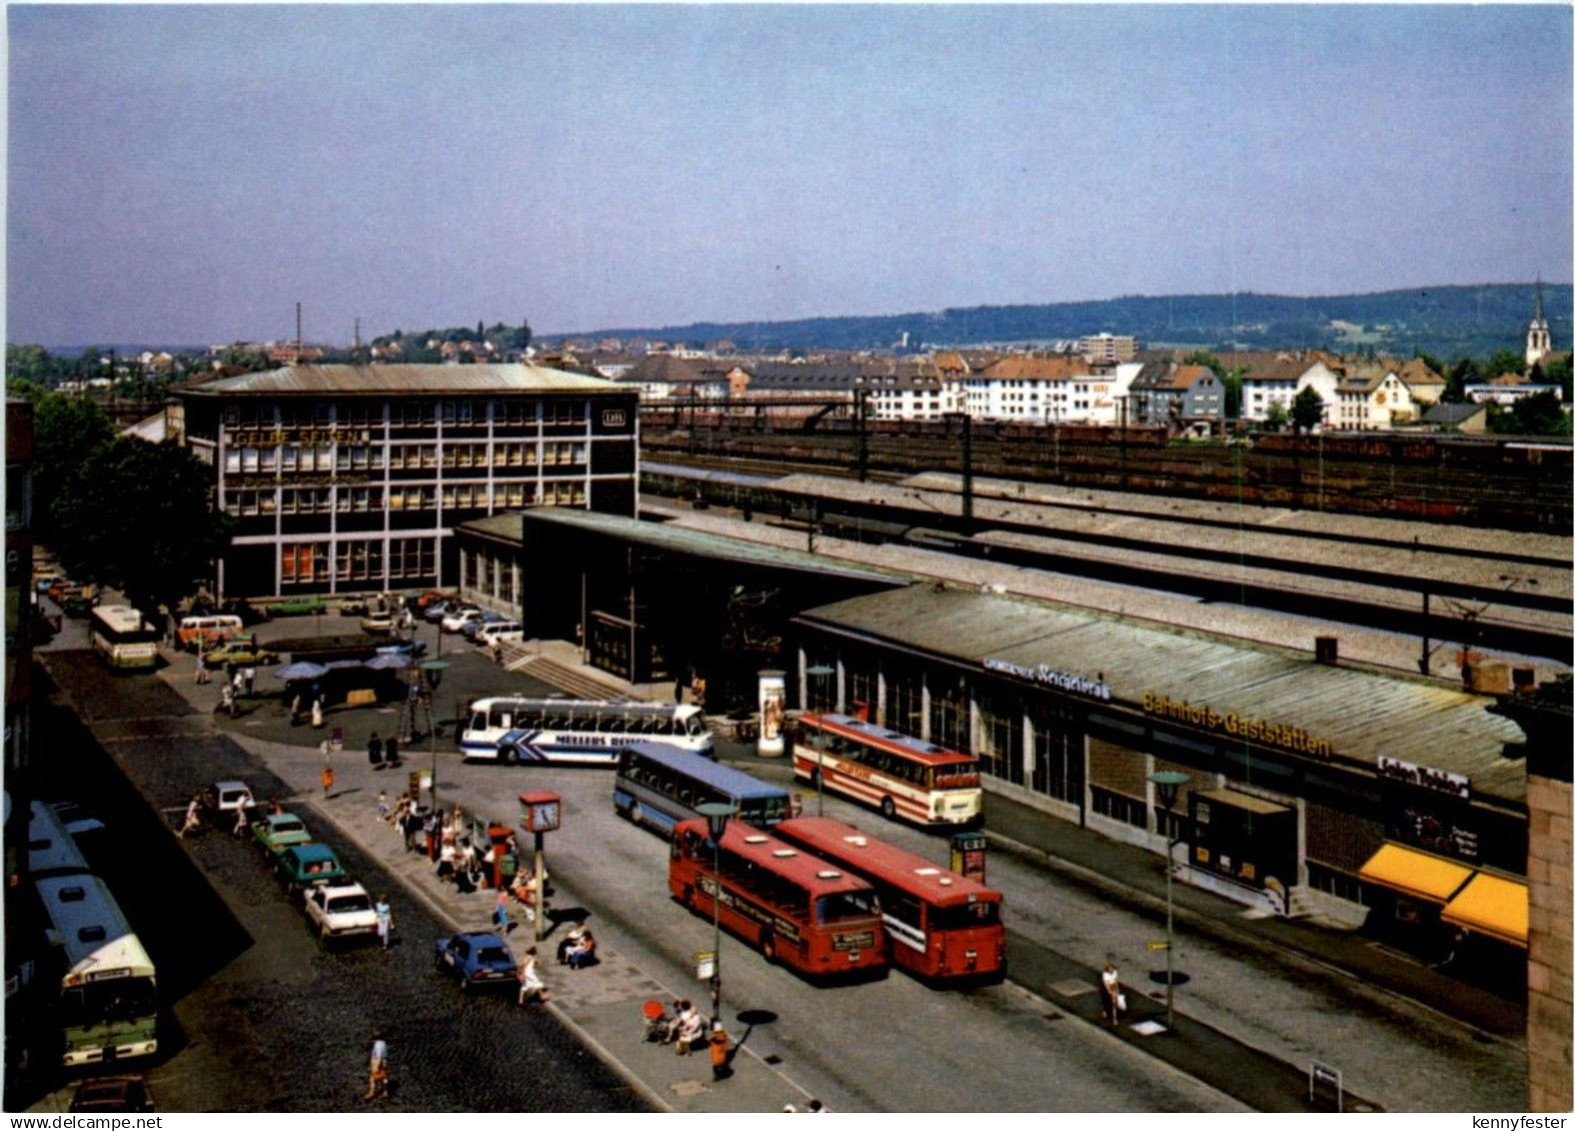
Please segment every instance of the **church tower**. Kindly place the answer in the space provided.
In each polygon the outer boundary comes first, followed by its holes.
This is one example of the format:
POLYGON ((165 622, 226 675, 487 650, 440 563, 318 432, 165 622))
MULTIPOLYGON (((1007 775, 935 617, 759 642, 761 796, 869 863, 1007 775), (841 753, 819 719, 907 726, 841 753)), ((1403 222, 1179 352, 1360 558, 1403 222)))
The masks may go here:
POLYGON ((1551 337, 1548 323, 1545 317, 1541 289, 1539 280, 1536 292, 1534 316, 1528 328, 1525 351, 1526 366, 1528 371, 1551 352, 1551 337))

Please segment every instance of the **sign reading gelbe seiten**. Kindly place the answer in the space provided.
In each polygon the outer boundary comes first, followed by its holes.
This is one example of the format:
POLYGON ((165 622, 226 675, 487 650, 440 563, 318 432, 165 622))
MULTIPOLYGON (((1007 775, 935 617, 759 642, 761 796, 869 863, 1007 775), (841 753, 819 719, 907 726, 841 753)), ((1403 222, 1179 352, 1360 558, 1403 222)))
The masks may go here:
POLYGON ((1298 753, 1330 758, 1334 753, 1332 743, 1325 739, 1315 737, 1299 727, 1278 721, 1251 718, 1234 711, 1221 712, 1206 704, 1192 704, 1184 700, 1175 700, 1162 693, 1145 691, 1141 707, 1145 714, 1212 731, 1259 744, 1273 746, 1298 753))

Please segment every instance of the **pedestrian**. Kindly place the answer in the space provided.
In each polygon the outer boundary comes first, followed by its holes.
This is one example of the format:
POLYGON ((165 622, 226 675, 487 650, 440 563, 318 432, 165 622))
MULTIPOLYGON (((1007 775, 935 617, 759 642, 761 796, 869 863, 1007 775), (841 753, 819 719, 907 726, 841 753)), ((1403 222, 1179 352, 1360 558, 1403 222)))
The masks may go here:
POLYGON ((1108 1022, 1115 1026, 1119 1020, 1119 1014, 1125 1003, 1117 968, 1114 963, 1107 963, 1101 975, 1100 989, 1108 1022))
POLYGON ((290 724, 292 727, 300 725, 302 709, 302 696, 299 690, 296 690, 291 699, 290 718, 290 724))
POLYGON ((379 1032, 373 1032, 369 1049, 369 1066, 368 1089, 363 1099, 367 1101, 388 1096, 388 1045, 379 1032))
POLYGON ((550 993, 544 983, 537 968, 537 949, 533 945, 527 951, 520 973, 520 988, 517 1003, 522 1006, 533 1000, 544 1003, 550 1000, 550 993))
POLYGON ((368 739, 367 748, 369 762, 374 770, 381 770, 383 766, 383 744, 375 730, 368 739))
POLYGON ((230 677, 230 682, 238 699, 245 689, 245 678, 242 670, 238 668, 234 668, 230 677))
POLYGON ((325 795, 331 791, 335 777, 331 762, 332 747, 330 742, 325 739, 320 745, 319 749, 323 756, 324 762, 321 778, 325 795))
POLYGON ((254 655, 259 651, 259 647, 258 638, 255 632, 250 635, 250 649, 254 655))
POLYGON ((430 863, 437 864, 441 825, 441 811, 434 811, 429 813, 423 823, 423 831, 425 838, 426 850, 430 863))
POLYGON ((417 810, 416 804, 413 799, 407 807, 403 820, 402 832, 407 853, 417 851, 417 838, 422 829, 422 819, 417 810))
POLYGON ((233 831, 234 835, 238 837, 245 835, 249 830, 250 826, 249 819, 245 805, 237 806, 235 823, 233 831))
POLYGON ((495 926, 500 933, 507 933, 513 926, 508 917, 508 891, 500 888, 497 894, 493 915, 493 921, 495 926))
POLYGON ((256 671, 255 666, 251 664, 247 664, 243 670, 243 677, 245 693, 248 698, 254 697, 255 692, 255 687, 256 671))
POLYGON ((205 658, 199 648, 196 659, 196 666, 195 670, 194 683, 198 685, 209 683, 205 658))
POLYGON ((383 948, 387 949, 390 944, 392 928, 391 906, 386 893, 380 893, 378 897, 374 908, 377 922, 377 934, 383 948))
POLYGON ((314 697, 311 706, 311 724, 313 728, 320 729, 324 724, 324 717, 322 701, 320 697, 314 697))
POLYGON ((400 764, 398 756, 398 748, 399 744, 397 736, 391 734, 386 741, 384 757, 386 765, 391 768, 397 768, 400 764))
POLYGON ((731 1062, 730 1039, 720 1019, 713 1021, 709 1042, 710 1048, 710 1057, 714 1081, 720 1081, 732 1075, 731 1062))
POLYGON ((217 708, 230 716, 233 720, 236 716, 236 706, 235 693, 233 687, 228 681, 221 686, 221 697, 217 708))
POLYGON ((378 817, 380 821, 388 821, 390 810, 387 797, 386 790, 380 790, 377 802, 377 807, 378 817))
POLYGON ((201 793, 194 793, 187 807, 183 824, 177 835, 183 840, 187 833, 199 830, 201 825, 201 793))

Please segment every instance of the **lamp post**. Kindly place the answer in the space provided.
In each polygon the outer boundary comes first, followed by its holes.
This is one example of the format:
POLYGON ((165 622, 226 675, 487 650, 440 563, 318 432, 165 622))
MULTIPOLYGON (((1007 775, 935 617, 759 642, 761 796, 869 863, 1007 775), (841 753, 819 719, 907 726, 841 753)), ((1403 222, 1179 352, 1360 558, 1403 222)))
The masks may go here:
POLYGON ((1166 953, 1166 1027, 1174 1030, 1173 910, 1173 848, 1180 840, 1174 835, 1175 827, 1173 808, 1180 787, 1190 781, 1190 774, 1174 771, 1157 771, 1147 775, 1147 780, 1157 788, 1161 805, 1170 819, 1167 824, 1166 904, 1167 908, 1165 949, 1166 953))
POLYGON ((710 802, 698 806, 696 811, 706 818, 709 835, 714 846, 713 899, 713 959, 711 985, 712 1018, 714 1022, 721 1019, 720 924, 720 843, 729 819, 736 809, 731 805, 719 802, 710 802))
MULTIPOLYGON (((432 724, 431 708, 429 704, 429 746, 431 762, 430 793, 432 810, 437 811, 437 763, 435 737, 436 727, 432 724)), ((422 664, 420 669, 426 676, 433 702, 444 673, 450 665, 446 661, 434 660, 422 664)), ((411 729, 413 734, 415 727, 415 717, 416 701, 411 702, 411 729)))
MULTIPOLYGON (((812 702, 811 707, 816 713, 818 734, 816 742, 817 762, 816 778, 817 804, 817 816, 823 816, 824 789, 823 776, 824 754, 824 730, 821 721, 821 708, 817 702, 812 702)), ((806 668, 805 674, 813 680, 817 687, 822 678, 835 674, 835 669, 829 665, 817 664, 806 668)))

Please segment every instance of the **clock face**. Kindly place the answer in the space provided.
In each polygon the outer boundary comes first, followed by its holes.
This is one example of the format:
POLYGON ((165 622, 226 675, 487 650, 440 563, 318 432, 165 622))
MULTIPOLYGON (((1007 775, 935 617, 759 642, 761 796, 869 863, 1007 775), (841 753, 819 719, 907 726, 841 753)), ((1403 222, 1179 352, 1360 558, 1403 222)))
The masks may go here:
POLYGON ((545 831, 558 829, 559 823, 559 804, 555 802, 538 805, 533 810, 535 817, 533 831, 545 831))

